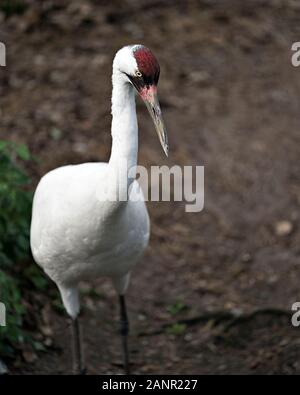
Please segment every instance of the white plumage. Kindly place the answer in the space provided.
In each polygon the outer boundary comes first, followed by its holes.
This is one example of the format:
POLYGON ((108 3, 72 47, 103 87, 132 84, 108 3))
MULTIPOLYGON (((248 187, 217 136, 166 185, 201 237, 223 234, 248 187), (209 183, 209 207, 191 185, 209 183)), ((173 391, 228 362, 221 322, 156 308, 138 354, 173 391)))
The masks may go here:
POLYGON ((112 122, 112 149, 109 163, 90 163, 66 166, 51 171, 42 178, 36 190, 33 204, 31 234, 31 246, 33 255, 36 261, 57 285, 60 291, 64 305, 69 315, 75 320, 79 312, 78 283, 82 280, 92 279, 101 276, 107 276, 111 278, 119 294, 123 296, 128 285, 131 270, 137 262, 149 241, 149 218, 141 190, 132 176, 126 180, 125 187, 120 178, 125 162, 128 170, 137 164, 138 138, 134 86, 151 109, 154 122, 165 152, 167 148, 166 134, 160 115, 160 109, 154 90, 156 82, 151 83, 151 67, 144 72, 140 60, 154 62, 152 68, 157 68, 156 60, 148 49, 140 45, 124 47, 116 54, 113 65, 112 122), (102 197, 105 193, 109 195, 120 192, 121 188, 126 188, 129 184, 132 188, 132 193, 139 194, 139 201, 104 201, 102 197))
POLYGON ((101 276, 109 276, 113 279, 119 293, 124 293, 127 281, 123 282, 124 277, 132 269, 148 243, 149 235, 149 220, 147 211, 144 201, 136 201, 121 202, 118 206, 113 202, 99 202, 97 189, 104 188, 105 183, 110 180, 109 171, 109 165, 102 163, 88 163, 86 164, 62 167, 51 172, 44 176, 37 188, 34 200, 31 233, 31 243, 33 255, 36 261, 60 288, 65 307, 70 316, 74 317, 78 314, 79 306, 76 298, 64 299, 64 289, 77 294, 77 285, 80 280, 86 280, 101 276))

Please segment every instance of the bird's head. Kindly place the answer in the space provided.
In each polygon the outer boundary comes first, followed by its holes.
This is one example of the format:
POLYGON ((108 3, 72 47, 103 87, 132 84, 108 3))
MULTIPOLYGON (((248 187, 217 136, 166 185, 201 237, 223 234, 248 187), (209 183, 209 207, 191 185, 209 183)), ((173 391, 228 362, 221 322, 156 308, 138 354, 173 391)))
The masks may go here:
POLYGON ((169 151, 167 132, 163 120, 157 94, 157 88, 160 72, 160 67, 158 61, 150 50, 146 47, 142 45, 131 45, 123 48, 117 52, 114 62, 114 67, 123 75, 127 82, 133 85, 139 95, 145 103, 153 121, 161 144, 166 155, 168 156, 168 149, 169 151))

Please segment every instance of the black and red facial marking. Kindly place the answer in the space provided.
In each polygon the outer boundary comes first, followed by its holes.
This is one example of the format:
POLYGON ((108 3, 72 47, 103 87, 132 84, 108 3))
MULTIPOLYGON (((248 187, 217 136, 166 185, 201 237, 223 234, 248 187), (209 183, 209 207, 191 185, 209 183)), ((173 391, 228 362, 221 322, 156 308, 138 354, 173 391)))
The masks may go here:
POLYGON ((135 87, 139 92, 144 88, 148 88, 152 86, 157 86, 159 78, 160 71, 160 67, 157 60, 151 51, 147 48, 141 45, 137 45, 136 47, 133 47, 133 54, 137 62, 138 70, 141 74, 141 76, 128 76, 135 87))
POLYGON ((136 50, 134 47, 133 52, 134 56, 137 62, 138 68, 140 72, 141 72, 146 83, 153 84, 157 85, 159 77, 160 72, 160 68, 159 64, 157 60, 151 51, 147 48, 143 46, 136 46, 136 50))

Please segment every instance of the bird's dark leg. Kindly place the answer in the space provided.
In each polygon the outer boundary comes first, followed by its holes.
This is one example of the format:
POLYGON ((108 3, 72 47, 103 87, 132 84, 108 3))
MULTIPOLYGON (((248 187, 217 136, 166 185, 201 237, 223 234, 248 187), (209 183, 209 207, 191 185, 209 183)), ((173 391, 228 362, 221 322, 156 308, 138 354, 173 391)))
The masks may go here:
POLYGON ((126 306, 125 297, 124 295, 119 295, 120 311, 120 332, 122 340, 123 356, 125 374, 128 375, 130 374, 129 353, 128 346, 128 341, 129 325, 126 306))
POLYGON ((79 323, 78 317, 74 318, 76 319, 71 318, 72 338, 72 343, 73 365, 73 374, 78 375, 83 375, 87 372, 83 365, 82 349, 81 344, 80 328, 79 323))

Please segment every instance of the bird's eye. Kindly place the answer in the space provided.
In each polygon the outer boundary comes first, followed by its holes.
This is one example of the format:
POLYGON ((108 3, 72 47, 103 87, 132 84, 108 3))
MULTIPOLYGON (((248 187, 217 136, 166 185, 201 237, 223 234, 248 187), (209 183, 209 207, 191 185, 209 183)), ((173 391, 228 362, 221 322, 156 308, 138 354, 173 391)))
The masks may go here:
POLYGON ((138 77, 141 78, 142 76, 142 74, 138 69, 135 74, 137 78, 138 77))

